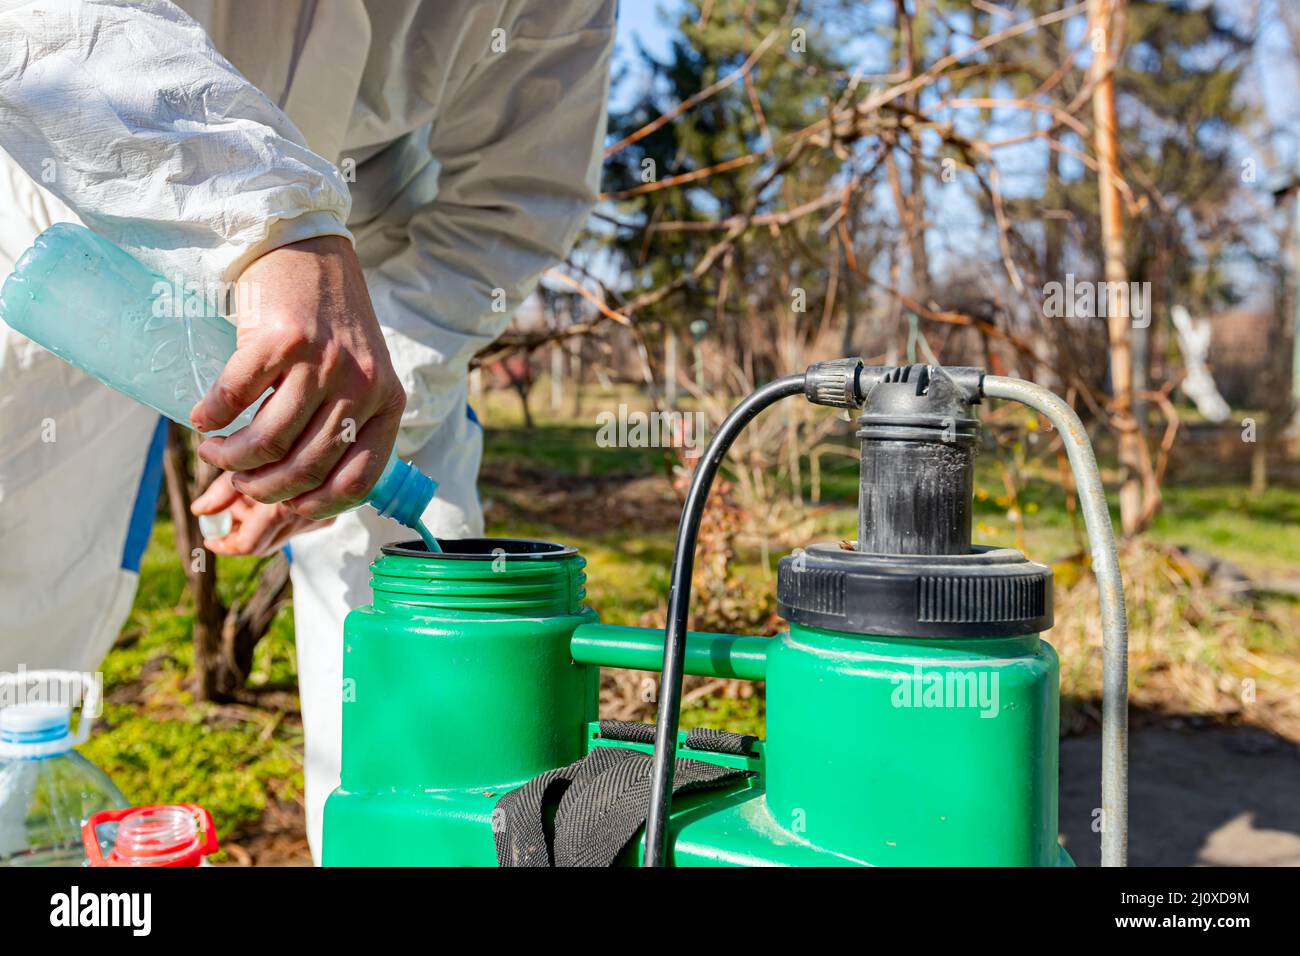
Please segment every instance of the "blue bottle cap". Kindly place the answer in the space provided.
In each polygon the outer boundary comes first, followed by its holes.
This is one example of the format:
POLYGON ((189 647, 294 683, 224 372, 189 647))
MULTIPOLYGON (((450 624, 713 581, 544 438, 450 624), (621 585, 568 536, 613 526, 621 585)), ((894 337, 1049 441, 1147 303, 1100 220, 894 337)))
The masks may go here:
POLYGON ((412 465, 399 459, 394 455, 389 461, 382 475, 366 499, 366 503, 373 507, 385 517, 391 518, 409 527, 414 527, 433 498, 437 488, 437 482, 412 465))

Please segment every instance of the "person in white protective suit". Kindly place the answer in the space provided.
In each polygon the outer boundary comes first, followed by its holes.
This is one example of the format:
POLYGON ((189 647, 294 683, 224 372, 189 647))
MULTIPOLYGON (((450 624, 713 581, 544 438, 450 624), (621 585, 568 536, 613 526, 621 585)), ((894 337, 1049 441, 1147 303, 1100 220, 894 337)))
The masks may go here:
MULTIPOLYGON (((219 553, 268 552, 289 538, 305 750, 309 843, 319 859, 322 803, 338 782, 342 696, 342 621, 348 609, 368 602, 368 565, 382 544, 411 534, 368 509, 347 511, 376 479, 391 446, 440 483, 424 521, 441 537, 481 535, 482 519, 475 488, 482 438, 465 389, 468 359, 500 332, 542 272, 565 256, 597 197, 616 0, 142 0, 0 2, 0 278, 52 222, 80 220, 167 278, 224 282, 256 280, 269 322, 241 331, 229 374, 195 410, 195 422, 209 431, 234 417, 237 403, 273 384, 277 393, 257 415, 255 439, 207 439, 199 453, 227 471, 197 507, 210 513, 231 507, 235 531, 207 546, 219 553), (346 411, 360 431, 354 448, 342 450, 333 435, 346 411), (339 513, 331 525, 311 527, 309 520, 339 513)), ((158 495, 165 428, 156 414, 100 385, 0 324, 0 667, 96 669, 129 613, 158 495)))

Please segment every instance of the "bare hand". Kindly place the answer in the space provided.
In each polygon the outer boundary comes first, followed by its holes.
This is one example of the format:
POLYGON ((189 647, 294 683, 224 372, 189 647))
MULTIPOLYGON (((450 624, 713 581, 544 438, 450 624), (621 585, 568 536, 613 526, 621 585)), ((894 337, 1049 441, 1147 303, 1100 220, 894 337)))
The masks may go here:
POLYGON ((333 524, 333 518, 315 521, 294 513, 285 503, 265 504, 238 492, 233 486, 229 473, 223 473, 190 507, 195 515, 210 515, 229 509, 232 519, 232 531, 219 539, 204 539, 204 547, 219 555, 269 555, 280 549, 293 535, 333 524))
POLYGON ((392 451, 405 401, 366 289, 362 270, 348 239, 328 235, 281 247, 255 260, 241 275, 239 301, 255 301, 258 307, 238 316, 237 349, 216 382, 190 413, 193 424, 204 433, 225 427, 270 388, 275 388, 249 425, 229 437, 208 437, 198 448, 200 457, 230 473, 230 488, 262 503, 280 503, 299 516, 315 519, 337 515, 361 502, 378 479, 392 451))

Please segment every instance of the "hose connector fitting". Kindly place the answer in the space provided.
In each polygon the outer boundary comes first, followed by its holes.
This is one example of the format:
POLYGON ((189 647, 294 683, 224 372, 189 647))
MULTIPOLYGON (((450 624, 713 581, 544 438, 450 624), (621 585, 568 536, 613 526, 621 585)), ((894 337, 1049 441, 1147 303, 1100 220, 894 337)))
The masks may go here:
POLYGON ((864 396, 858 379, 864 364, 860 358, 851 357, 814 363, 806 370, 804 380, 804 393, 809 402, 820 405, 839 408, 852 409, 861 406, 864 396))

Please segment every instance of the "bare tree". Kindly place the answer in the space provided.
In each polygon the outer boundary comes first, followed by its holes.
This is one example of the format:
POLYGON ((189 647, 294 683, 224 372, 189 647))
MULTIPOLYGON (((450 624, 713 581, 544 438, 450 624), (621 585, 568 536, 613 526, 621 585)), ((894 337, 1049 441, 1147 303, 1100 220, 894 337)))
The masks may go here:
MULTIPOLYGON (((1088 0, 1089 26, 1093 56, 1091 71, 1093 83, 1094 140, 1097 157, 1105 280, 1115 288, 1128 289, 1116 140, 1117 127, 1113 78, 1116 36, 1122 36, 1122 7, 1114 0, 1088 0)), ((1139 531, 1144 502, 1140 473, 1143 441, 1134 415, 1132 332, 1127 296, 1121 295, 1109 299, 1114 306, 1108 315, 1111 384, 1113 397, 1112 419, 1118 438, 1118 455, 1121 472, 1120 507, 1123 533, 1128 536, 1139 531)))
POLYGON ((277 613, 289 600, 289 565, 282 552, 261 560, 240 583, 237 598, 228 605, 218 596, 218 557, 203 547, 197 517, 190 512, 191 503, 213 480, 219 471, 196 456, 191 432, 174 423, 170 423, 164 465, 166 485, 175 534, 176 547, 194 603, 193 641, 194 645, 194 692, 197 700, 229 702, 247 697, 246 682, 251 672, 255 648, 267 632, 277 613))

